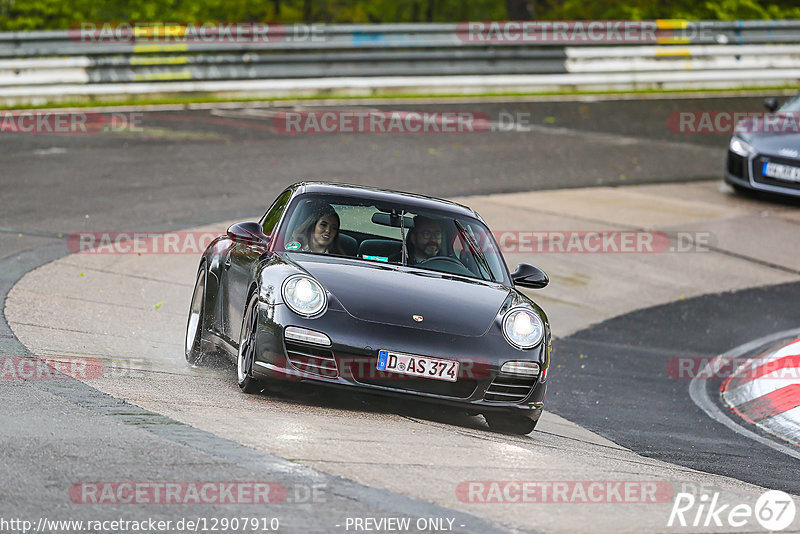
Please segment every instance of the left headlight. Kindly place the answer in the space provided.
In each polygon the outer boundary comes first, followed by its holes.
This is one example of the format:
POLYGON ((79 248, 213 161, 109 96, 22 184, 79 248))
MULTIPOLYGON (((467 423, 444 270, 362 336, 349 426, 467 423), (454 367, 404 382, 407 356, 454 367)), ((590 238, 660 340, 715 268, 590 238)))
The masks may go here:
POLYGON ((749 144, 742 139, 737 136, 732 136, 732 137, 729 143, 729 150, 736 154, 746 158, 755 153, 755 149, 749 144))
POLYGON ((503 332, 508 342, 514 346, 523 349, 528 349, 536 346, 542 341, 544 333, 544 326, 542 321, 538 314, 527 308, 515 308, 508 311, 503 320, 503 332))
POLYGON ((313 317, 322 314, 325 310, 327 306, 327 299, 325 291, 317 281, 306 275, 295 275, 286 279, 282 286, 282 297, 287 306, 293 311, 299 315, 306 317, 313 317))

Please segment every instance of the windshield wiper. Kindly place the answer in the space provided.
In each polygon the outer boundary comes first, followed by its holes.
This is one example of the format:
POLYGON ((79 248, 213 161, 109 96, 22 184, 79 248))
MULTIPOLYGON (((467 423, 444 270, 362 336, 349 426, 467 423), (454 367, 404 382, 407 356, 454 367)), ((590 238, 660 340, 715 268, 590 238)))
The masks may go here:
POLYGON ((484 280, 493 280, 492 274, 485 256, 478 245, 464 227, 457 219, 453 219, 453 221, 460 234, 469 247, 475 258, 479 268, 481 276, 484 280), (485 271, 489 278, 484 277, 483 271, 485 271))

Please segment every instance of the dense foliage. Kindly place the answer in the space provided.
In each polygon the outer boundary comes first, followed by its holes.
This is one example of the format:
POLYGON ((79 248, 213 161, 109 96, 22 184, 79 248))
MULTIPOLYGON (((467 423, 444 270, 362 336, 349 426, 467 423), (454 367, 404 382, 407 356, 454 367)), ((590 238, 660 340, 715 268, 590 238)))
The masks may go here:
POLYGON ((97 0, 0 0, 0 30, 65 29, 81 21, 163 21, 186 22, 221 21, 302 22, 338 23, 353 22, 452 22, 470 20, 533 19, 540 20, 611 19, 647 20, 660 18, 717 19, 721 20, 800 18, 800 10, 797 0, 491 0, 97 0))

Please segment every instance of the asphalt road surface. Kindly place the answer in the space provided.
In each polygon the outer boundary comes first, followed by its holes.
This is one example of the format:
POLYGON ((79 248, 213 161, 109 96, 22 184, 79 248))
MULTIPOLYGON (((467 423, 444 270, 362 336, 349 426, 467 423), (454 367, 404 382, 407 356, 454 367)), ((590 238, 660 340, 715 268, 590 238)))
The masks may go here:
MULTIPOLYGON (((735 347, 776 332, 797 329, 800 316, 796 308, 800 298, 800 284, 793 283, 776 286, 703 296, 630 313, 604 322, 555 342, 554 347, 563 366, 553 376, 553 390, 548 399, 550 409, 622 445, 647 456, 696 469, 717 473, 795 494, 799 494, 798 460, 745 437, 709 420, 707 415, 692 401, 688 393, 690 372, 682 379, 676 379, 676 361, 682 358, 699 362, 710 359, 735 347)), ((722 374, 705 380, 709 392, 718 393, 722 378, 722 374)), ((698 365, 691 376, 698 375, 698 365)))
POLYGON ((743 98, 516 103, 367 106, 355 109, 457 111, 485 113, 496 126, 480 133, 382 134, 321 134, 285 135, 273 128, 276 110, 214 110, 126 114, 118 121, 119 131, 90 134, 0 134, 0 186, 4 192, 0 223, 0 245, 5 256, 29 244, 38 244, 37 236, 97 229, 120 230, 229 219, 243 213, 259 213, 288 183, 310 177, 414 191, 435 196, 455 196, 601 185, 670 182, 721 177, 727 134, 676 133, 667 125, 671 113, 704 110, 759 111, 761 97, 743 98), (30 237, 22 247, 15 237, 20 232, 30 237))

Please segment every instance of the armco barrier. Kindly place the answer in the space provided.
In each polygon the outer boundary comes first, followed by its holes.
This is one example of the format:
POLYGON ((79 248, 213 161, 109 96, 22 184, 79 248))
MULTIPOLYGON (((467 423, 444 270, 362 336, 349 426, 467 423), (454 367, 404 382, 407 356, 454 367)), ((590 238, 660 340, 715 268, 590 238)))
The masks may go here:
MULTIPOLYGON (((272 95, 393 92, 458 93, 512 90, 605 89, 722 87, 794 85, 800 83, 800 20, 713 22, 657 21, 627 23, 650 32, 650 42, 595 42, 590 39, 525 39, 522 32, 474 34, 470 25, 491 23, 280 26, 280 32, 305 38, 259 39, 244 32, 240 39, 174 40, 175 31, 186 28, 168 24, 147 35, 133 29, 127 38, 95 41, 84 37, 78 29, 69 31, 0 33, 0 99, 8 103, 152 93, 215 92, 272 95), (172 39, 158 39, 160 32, 171 32, 172 39)), ((577 22, 532 24, 586 24, 577 22)))

